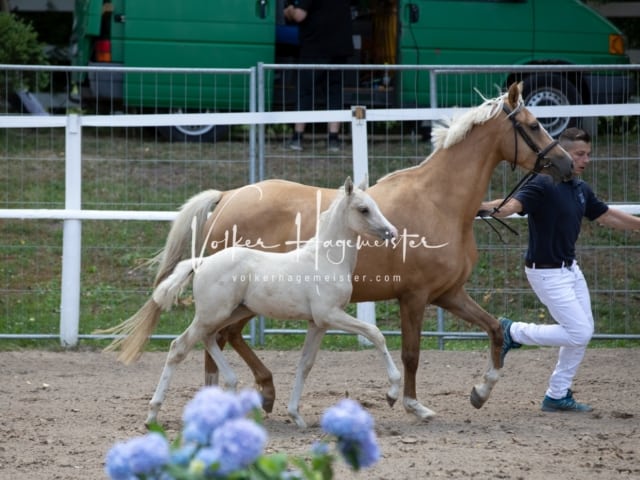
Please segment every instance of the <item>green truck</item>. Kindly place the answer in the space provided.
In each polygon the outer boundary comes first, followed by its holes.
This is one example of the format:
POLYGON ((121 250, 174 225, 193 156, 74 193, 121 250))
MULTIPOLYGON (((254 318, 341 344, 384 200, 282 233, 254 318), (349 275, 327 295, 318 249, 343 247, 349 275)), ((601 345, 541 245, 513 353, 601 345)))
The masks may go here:
MULTIPOLYGON (((625 102, 630 93, 630 78, 622 70, 572 71, 517 71, 519 65, 617 65, 631 63, 625 52, 625 40, 619 29, 579 0, 351 0, 355 49, 352 63, 359 65, 513 65, 513 71, 470 75, 447 75, 437 82, 438 99, 431 99, 429 72, 404 70, 353 72, 345 75, 345 108, 357 103, 373 107, 414 107, 475 105, 480 100, 473 88, 479 88, 486 96, 496 96, 496 86, 504 87, 515 80, 523 80, 527 105, 593 104, 625 102)), ((182 2, 163 0, 148 2, 129 0, 76 0, 72 46, 73 64, 77 66, 134 67, 247 68, 261 64, 296 64, 296 26, 285 25, 282 14, 285 0, 194 0, 182 2)), ((210 83, 178 81, 170 75, 146 75, 128 72, 91 72, 79 79, 84 94, 119 102, 129 111, 239 111, 247 108, 246 80, 237 79, 224 88, 212 89, 210 83)), ((267 88, 268 109, 279 110, 295 107, 295 72, 288 70, 269 76, 267 88)), ((165 130, 173 139, 216 140, 224 131, 212 125, 195 127, 178 126, 165 130)), ((571 123, 573 119, 544 119, 546 128, 555 136, 571 123)))

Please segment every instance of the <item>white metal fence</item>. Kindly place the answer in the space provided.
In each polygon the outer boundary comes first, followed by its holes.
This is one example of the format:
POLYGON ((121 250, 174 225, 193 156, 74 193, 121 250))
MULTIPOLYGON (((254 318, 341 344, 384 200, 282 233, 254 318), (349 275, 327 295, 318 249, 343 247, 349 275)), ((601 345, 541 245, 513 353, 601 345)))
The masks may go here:
MULTIPOLYGON (((148 295, 152 277, 131 270, 150 250, 123 259, 111 272, 113 278, 97 282, 99 287, 87 289, 88 277, 104 273, 91 271, 92 260, 82 226, 88 222, 163 223, 152 243, 156 248, 163 244, 167 221, 172 219, 177 205, 204 188, 229 188, 273 176, 333 187, 346 172, 359 179, 368 171, 373 180, 386 172, 420 162, 429 152, 429 143, 422 142, 416 129, 404 131, 404 125, 417 125, 453 114, 450 108, 391 108, 363 109, 364 115, 354 115, 352 110, 302 112, 292 111, 267 111, 264 78, 283 65, 266 65, 259 68, 257 87, 251 71, 242 73, 248 75, 247 112, 140 114, 90 114, 74 113, 35 116, 14 114, 7 109, 0 117, 0 130, 4 138, 1 157, 5 187, 20 181, 23 189, 7 188, 1 209, 4 260, 2 283, 4 310, 0 338, 58 338, 66 346, 77 344, 79 338, 95 337, 82 329, 82 321, 115 300, 119 277, 139 276, 135 287, 121 295, 130 297, 111 320, 112 325, 134 311, 129 309, 148 295), (178 142, 168 143, 142 132, 134 138, 128 129, 177 125, 224 125, 245 127, 234 138, 211 145, 178 142), (49 272, 56 268, 44 268, 40 256, 35 266, 29 263, 29 255, 40 247, 22 250, 21 244, 36 241, 28 225, 21 233, 14 230, 26 222, 39 222, 50 226, 62 222, 61 251, 46 260, 61 266, 59 283, 55 278, 39 278, 38 269, 49 272), (137 182, 111 198, 111 191, 130 181, 126 172, 117 171, 135 165, 148 173, 140 178, 157 175, 158 190, 167 190, 170 200, 130 199, 144 190, 137 182), (321 149, 314 130, 330 120, 346 123, 343 136, 351 141, 339 155, 329 155, 321 149), (312 141, 309 151, 294 155, 284 150, 289 132, 275 128, 300 121, 311 123, 312 141), (60 289, 59 311, 21 309, 20 295, 29 297, 29 304, 44 289, 60 289), (48 162, 64 175, 64 191, 52 195, 53 201, 40 197, 39 190, 47 190, 47 175, 30 171, 44 169, 48 162), (185 192, 182 182, 172 183, 177 171, 185 167, 181 162, 203 169, 197 186, 185 192), (58 332, 38 332, 38 317, 57 315, 60 320, 58 332), (235 161, 220 158, 235 155, 237 147, 245 158, 238 169, 232 168, 235 161), (223 170, 208 179, 209 168, 212 163, 223 170), (25 272, 12 271, 24 256, 25 272)), ((594 165, 589 180, 602 198, 636 214, 640 212, 640 139, 636 121, 640 113, 640 105, 631 98, 628 104, 541 106, 530 109, 539 118, 563 117, 605 119, 594 134, 594 165)), ((635 314, 640 300, 640 280, 636 275, 639 249, 637 236, 587 231, 581 249, 589 280, 592 288, 599 338, 640 338, 640 326, 635 314)), ((505 244, 478 225, 481 260, 469 284, 469 291, 495 314, 514 312, 520 318, 544 314, 522 279, 521 265, 512 258, 524 249, 523 238, 505 244), (491 266, 498 268, 484 277, 479 275, 491 266)), ((426 312, 430 320, 424 334, 444 338, 481 337, 483 333, 466 329, 440 311, 426 312)), ((485 67, 413 67, 417 70, 427 70, 436 89, 438 75, 473 75, 485 67)), ((498 197, 518 180, 506 170, 497 172, 489 196, 498 197)), ((94 248, 109 251, 110 233, 101 232, 100 246, 94 248)), ((267 328, 266 333, 285 333, 299 330, 267 328)), ((117 247, 124 251, 139 246, 134 238, 130 244, 117 247)), ((266 331, 254 327, 251 333, 254 341, 266 331)), ((361 310, 360 317, 373 316, 370 305, 361 310)), ((172 337, 182 330, 177 326, 163 335, 172 337)), ((399 334, 398 330, 385 330, 390 336, 399 334)), ((389 66, 366 67, 376 71, 389 66)), ((206 76, 217 72, 194 72, 206 76)))

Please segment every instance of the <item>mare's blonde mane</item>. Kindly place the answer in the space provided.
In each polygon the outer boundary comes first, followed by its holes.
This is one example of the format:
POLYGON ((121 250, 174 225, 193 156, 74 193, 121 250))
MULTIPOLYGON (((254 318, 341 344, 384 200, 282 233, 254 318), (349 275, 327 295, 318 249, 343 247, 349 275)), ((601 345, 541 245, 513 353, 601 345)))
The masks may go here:
POLYGON ((392 172, 382 177, 377 181, 381 181, 400 173, 410 171, 420 167, 429 160, 436 151, 443 148, 448 148, 462 141, 473 127, 484 123, 498 115, 502 109, 508 93, 493 99, 485 99, 483 103, 476 107, 465 111, 459 115, 449 118, 444 118, 432 127, 431 139, 434 150, 428 157, 419 164, 405 169, 392 172))

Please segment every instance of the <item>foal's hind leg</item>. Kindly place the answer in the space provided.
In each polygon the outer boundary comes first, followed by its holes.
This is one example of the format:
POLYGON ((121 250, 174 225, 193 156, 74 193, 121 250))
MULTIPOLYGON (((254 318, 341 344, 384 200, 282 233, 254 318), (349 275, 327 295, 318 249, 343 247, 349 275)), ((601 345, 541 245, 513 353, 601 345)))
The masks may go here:
POLYGON ((234 391, 237 389, 238 379, 230 365, 226 360, 222 352, 220 345, 224 345, 224 341, 219 341, 219 335, 215 333, 207 336, 205 343, 206 350, 212 358, 216 366, 216 371, 222 375, 224 383, 223 387, 228 390, 234 391))
MULTIPOLYGON (((252 371, 255 382, 262 397, 262 406, 265 412, 270 413, 274 405, 276 395, 272 372, 264 365, 260 359, 246 342, 242 335, 242 331, 247 322, 253 317, 253 313, 245 319, 236 324, 232 325, 221 330, 218 344, 222 350, 226 342, 230 343, 234 349, 252 371)), ((205 351, 205 385, 213 385, 218 383, 218 369, 209 352, 205 351)))
POLYGON ((197 322, 197 315, 192 324, 178 337, 172 341, 160 379, 153 396, 150 402, 150 406, 147 418, 145 422, 147 426, 156 422, 157 416, 165 397, 171 379, 175 369, 178 364, 183 361, 187 354, 201 337, 196 328, 192 325, 197 322))

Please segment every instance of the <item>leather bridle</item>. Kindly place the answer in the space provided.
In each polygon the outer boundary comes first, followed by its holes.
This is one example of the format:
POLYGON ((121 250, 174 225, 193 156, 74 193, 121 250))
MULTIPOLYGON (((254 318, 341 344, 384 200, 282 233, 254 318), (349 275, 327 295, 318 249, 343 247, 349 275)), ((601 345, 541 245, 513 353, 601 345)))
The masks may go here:
MULTIPOLYGON (((522 125, 516 118, 517 114, 523 109, 524 105, 521 101, 516 108, 512 110, 504 103, 502 107, 508 118, 511 122, 514 128, 514 143, 515 149, 513 161, 511 167, 513 172, 516 169, 518 153, 518 134, 536 155, 536 161, 533 169, 526 173, 512 190, 503 200, 499 206, 493 209, 489 215, 500 223, 517 236, 518 232, 500 219, 492 216, 502 208, 506 203, 520 188, 544 169, 553 167, 552 162, 545 156, 558 144, 558 140, 554 140, 544 148, 540 148, 532 139, 522 125)), ((501 240, 502 238, 495 228, 489 223, 501 240)), ((486 217, 481 217, 486 220, 486 217)))

